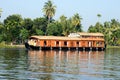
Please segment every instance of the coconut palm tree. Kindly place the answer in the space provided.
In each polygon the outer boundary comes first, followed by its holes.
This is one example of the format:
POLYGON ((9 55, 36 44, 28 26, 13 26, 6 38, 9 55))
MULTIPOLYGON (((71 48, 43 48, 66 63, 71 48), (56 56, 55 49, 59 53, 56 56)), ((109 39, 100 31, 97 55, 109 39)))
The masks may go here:
POLYGON ((72 18, 72 23, 75 28, 74 28, 75 30, 77 26, 81 24, 81 22, 82 18, 80 17, 78 13, 76 13, 72 18))
POLYGON ((60 22, 64 22, 63 23, 66 21, 67 17, 63 15, 61 16, 60 17, 60 22))
POLYGON ((51 0, 48 0, 48 2, 45 2, 45 4, 43 8, 43 13, 44 11, 45 15, 49 21, 50 21, 55 14, 56 8, 55 4, 54 6, 51 0))
POLYGON ((69 33, 73 32, 73 27, 71 23, 72 23, 72 19, 70 17, 68 20, 66 16, 62 15, 60 18, 60 23, 62 27, 63 32, 61 33, 65 36, 68 36, 69 33))
POLYGON ((62 26, 63 32, 64 36, 66 31, 67 26, 66 25, 67 21, 67 17, 63 15, 61 16, 60 17, 60 22, 62 26))

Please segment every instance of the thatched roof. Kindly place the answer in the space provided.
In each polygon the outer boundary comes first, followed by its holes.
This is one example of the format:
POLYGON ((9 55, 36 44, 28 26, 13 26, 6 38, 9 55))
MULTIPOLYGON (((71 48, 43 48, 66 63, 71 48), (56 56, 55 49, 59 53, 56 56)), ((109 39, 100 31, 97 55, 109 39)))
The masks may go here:
POLYGON ((45 40, 80 40, 80 38, 76 38, 68 37, 56 36, 31 36, 30 38, 38 39, 45 40))
POLYGON ((34 39, 45 40, 68 40, 66 41, 74 40, 78 40, 76 41, 83 40, 88 40, 88 41, 92 40, 93 42, 93 40, 97 41, 95 40, 100 41, 104 41, 104 39, 102 38, 85 38, 73 37, 69 37, 55 36, 31 36, 30 39, 34 39))

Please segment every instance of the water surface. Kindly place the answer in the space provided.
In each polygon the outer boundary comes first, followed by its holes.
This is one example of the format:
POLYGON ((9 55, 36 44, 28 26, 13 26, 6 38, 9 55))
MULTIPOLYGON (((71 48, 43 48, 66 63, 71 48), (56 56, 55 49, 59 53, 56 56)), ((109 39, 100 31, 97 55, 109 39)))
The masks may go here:
POLYGON ((119 80, 120 78, 120 50, 118 49, 109 49, 105 51, 56 51, 52 50, 48 51, 27 51, 24 49, 0 49, 0 79, 7 80, 30 80, 119 80))

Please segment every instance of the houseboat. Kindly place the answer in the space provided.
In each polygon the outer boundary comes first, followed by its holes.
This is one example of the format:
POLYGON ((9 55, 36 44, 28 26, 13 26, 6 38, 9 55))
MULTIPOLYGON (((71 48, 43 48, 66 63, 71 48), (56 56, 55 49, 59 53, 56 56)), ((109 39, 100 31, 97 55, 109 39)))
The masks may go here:
POLYGON ((101 33, 72 33, 67 36, 68 37, 62 36, 31 36, 25 44, 25 46, 27 49, 38 50, 49 50, 53 49, 64 50, 86 50, 88 51, 93 50, 98 51, 96 50, 100 51, 105 50, 105 44, 104 35, 101 33))

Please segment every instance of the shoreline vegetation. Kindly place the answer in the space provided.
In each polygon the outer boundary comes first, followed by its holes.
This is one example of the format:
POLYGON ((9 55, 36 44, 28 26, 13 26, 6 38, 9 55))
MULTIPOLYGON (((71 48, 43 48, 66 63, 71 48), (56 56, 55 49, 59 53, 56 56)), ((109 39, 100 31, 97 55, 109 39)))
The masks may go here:
POLYGON ((5 45, 1 46, 0 44, 0 48, 25 48, 25 46, 23 45, 5 45))
POLYGON ((24 44, 18 45, 14 45, 6 44, 3 42, 0 43, 0 48, 25 48, 24 44))
POLYGON ((107 46, 107 49, 112 48, 120 48, 120 46, 107 46))
MULTIPOLYGON (((1 44, 0 42, 0 48, 25 48, 25 45, 24 44, 18 45, 12 45, 8 44, 10 45, 4 43, 3 41, 1 44)), ((112 46, 108 45, 106 48, 108 49, 113 48, 120 48, 120 46, 112 46)))
POLYGON ((0 48, 25 48, 25 46, 23 45, 5 45, 1 46, 0 44, 0 48))

